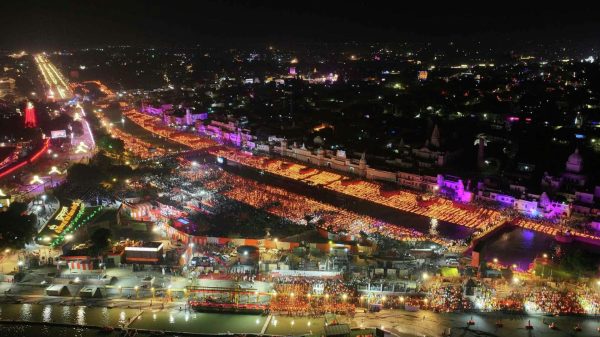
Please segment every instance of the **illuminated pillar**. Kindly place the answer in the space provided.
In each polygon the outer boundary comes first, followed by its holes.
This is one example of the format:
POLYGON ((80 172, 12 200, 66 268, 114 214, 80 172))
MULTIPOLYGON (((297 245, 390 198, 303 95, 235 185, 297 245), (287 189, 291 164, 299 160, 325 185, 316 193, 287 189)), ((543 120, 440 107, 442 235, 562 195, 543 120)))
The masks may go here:
POLYGON ((37 127, 37 121, 35 113, 35 109, 32 103, 28 101, 25 110, 25 127, 28 128, 33 128, 37 127))

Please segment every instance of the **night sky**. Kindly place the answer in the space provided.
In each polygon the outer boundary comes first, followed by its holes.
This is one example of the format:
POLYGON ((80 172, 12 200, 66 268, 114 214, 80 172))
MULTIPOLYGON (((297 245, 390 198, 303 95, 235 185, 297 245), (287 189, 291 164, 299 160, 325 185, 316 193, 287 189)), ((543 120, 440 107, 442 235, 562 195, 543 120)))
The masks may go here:
POLYGON ((169 46, 208 42, 293 41, 389 41, 443 39, 478 39, 490 41, 501 39, 545 41, 560 39, 583 41, 600 37, 600 16, 594 8, 568 3, 557 7, 548 2, 526 5, 501 1, 480 1, 476 5, 458 5, 453 1, 445 1, 445 5, 422 1, 418 5, 403 1, 209 1, 151 1, 106 0, 98 1, 54 1, 3 0, 0 4, 0 21, 2 25, 0 48, 66 48, 115 44, 169 46))

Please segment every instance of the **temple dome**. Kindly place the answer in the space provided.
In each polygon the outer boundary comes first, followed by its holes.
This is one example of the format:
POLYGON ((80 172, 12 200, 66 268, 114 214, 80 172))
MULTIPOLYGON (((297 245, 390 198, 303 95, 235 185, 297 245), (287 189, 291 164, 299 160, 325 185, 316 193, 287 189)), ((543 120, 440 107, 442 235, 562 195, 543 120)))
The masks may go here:
POLYGON ((566 164, 566 169, 567 171, 579 173, 582 169, 583 159, 581 155, 579 154, 579 150, 575 149, 574 153, 573 153, 569 156, 567 161, 566 164))

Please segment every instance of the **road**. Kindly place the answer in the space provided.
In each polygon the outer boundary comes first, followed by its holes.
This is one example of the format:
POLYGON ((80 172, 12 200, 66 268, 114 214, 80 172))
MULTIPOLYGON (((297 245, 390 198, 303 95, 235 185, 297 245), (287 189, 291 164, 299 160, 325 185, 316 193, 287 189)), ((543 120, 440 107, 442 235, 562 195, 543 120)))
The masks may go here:
POLYGON ((35 54, 34 59, 41 73, 45 83, 46 89, 47 87, 46 97, 51 100, 68 100, 72 98, 73 94, 68 84, 68 82, 60 72, 48 59, 45 54, 35 54))

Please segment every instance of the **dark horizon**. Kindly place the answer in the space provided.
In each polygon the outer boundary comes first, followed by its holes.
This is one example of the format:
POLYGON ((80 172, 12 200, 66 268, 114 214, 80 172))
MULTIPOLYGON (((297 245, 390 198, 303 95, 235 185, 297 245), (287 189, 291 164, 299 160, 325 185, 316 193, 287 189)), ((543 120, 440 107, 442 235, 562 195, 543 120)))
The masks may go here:
POLYGON ((374 8, 368 1, 306 1, 291 3, 271 1, 168 1, 152 2, 135 0, 123 2, 115 1, 90 2, 60 1, 47 2, 28 0, 0 4, 5 31, 0 47, 6 49, 52 49, 90 47, 108 45, 159 46, 189 46, 198 43, 222 43, 241 44, 259 42, 287 43, 365 41, 373 42, 480 41, 493 47, 501 47, 506 43, 526 46, 532 44, 577 41, 578 46, 594 43, 600 31, 600 22, 589 7, 559 8, 529 4, 520 6, 505 4, 501 7, 488 9, 482 6, 423 4, 386 3, 374 8))

